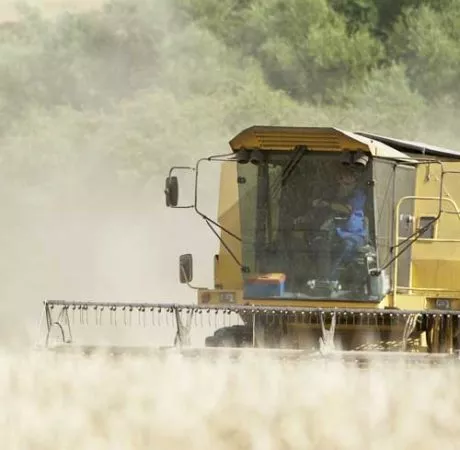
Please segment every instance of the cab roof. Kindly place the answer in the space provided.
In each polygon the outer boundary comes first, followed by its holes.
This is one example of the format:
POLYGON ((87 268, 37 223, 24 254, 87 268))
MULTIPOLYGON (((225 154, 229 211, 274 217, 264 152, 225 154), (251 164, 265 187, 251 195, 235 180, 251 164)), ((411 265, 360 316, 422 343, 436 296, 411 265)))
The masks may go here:
POLYGON ((420 142, 404 140, 394 138, 365 132, 356 132, 354 133, 386 144, 400 151, 411 154, 428 155, 439 156, 457 159, 460 159, 460 151, 432 145, 420 142))
POLYGON ((460 159, 460 152, 419 143, 395 139, 363 132, 353 132, 331 127, 296 127, 274 126, 252 126, 242 131, 230 140, 229 144, 234 152, 243 149, 256 149, 267 150, 290 151, 296 146, 303 145, 314 151, 363 151, 368 152, 377 157, 409 161, 416 161, 417 156, 430 155, 460 159))

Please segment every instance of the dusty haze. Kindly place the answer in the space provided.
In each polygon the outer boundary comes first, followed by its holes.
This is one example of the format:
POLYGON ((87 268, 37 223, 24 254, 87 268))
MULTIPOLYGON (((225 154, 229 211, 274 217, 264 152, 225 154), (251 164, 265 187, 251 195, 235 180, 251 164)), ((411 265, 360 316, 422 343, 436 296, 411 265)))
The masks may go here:
MULTIPOLYGON (((110 159, 113 145, 125 137, 122 124, 116 131, 108 118, 92 135, 79 112, 65 120, 59 116, 40 116, 34 110, 31 121, 4 135, 4 149, 14 155, 13 162, 19 167, 5 168, 10 179, 2 181, 2 204, 3 210, 0 291, 3 299, 0 335, 5 343, 21 345, 35 342, 43 300, 52 299, 151 302, 168 303, 174 302, 195 303, 195 291, 178 284, 178 258, 181 253, 192 252, 196 258, 195 284, 209 286, 212 282, 212 256, 217 248, 217 241, 202 220, 193 212, 170 210, 165 207, 163 191, 165 177, 169 168, 165 165, 160 174, 146 175, 141 183, 124 184, 114 175, 119 169, 110 159), (27 153, 33 147, 36 154, 43 153, 44 165, 36 155, 31 160, 27 153), (26 184, 14 179, 14 169, 21 177, 28 176, 26 184), (61 167, 53 162, 52 157, 63 160, 61 167), (68 128, 57 129, 56 123, 68 128)), ((56 17, 64 11, 90 11, 103 5, 102 1, 45 1, 22 3, 38 7, 45 12, 45 17, 56 17)), ((209 186, 202 183, 202 202, 207 213, 216 214, 215 195, 207 193, 209 186)), ((4 1, 2 7, 3 18, 15 17, 14 2, 4 1)), ((189 177, 180 191, 184 202, 192 186, 189 177)), ((216 174, 208 168, 204 172, 204 180, 209 173, 214 183, 216 174)), ((216 152, 212 148, 202 148, 202 153, 216 152)), ((227 152, 225 136, 221 142, 227 152)), ((183 143, 182 151, 191 145, 183 143)), ((152 142, 153 151, 159 144, 152 142)), ((178 156, 173 162, 182 162, 178 156)), ((124 120, 118 116, 113 120, 124 120)))
POLYGON ((48 16, 54 16, 66 11, 89 11, 100 6, 105 2, 101 0, 28 0, 20 2, 13 0, 1 0, 0 5, 0 17, 2 21, 18 20, 19 16, 17 10, 17 4, 23 4, 37 6, 48 16))
MULTIPOLYGON (((108 359, 101 355, 90 358, 48 355, 30 349, 36 341, 42 301, 48 298, 61 299, 115 301, 195 302, 194 292, 178 283, 178 255, 189 251, 195 256, 195 284, 210 286, 212 282, 212 256, 218 244, 204 223, 193 213, 165 209, 162 190, 164 175, 147 176, 142 183, 120 184, 113 175, 116 169, 107 154, 132 131, 120 117, 84 132, 72 124, 79 121, 78 113, 59 123, 48 115, 34 117, 27 126, 9 131, 3 147, 28 169, 31 182, 20 188, 11 172, 0 184, 2 219, 0 226, 0 287, 1 307, 0 396, 3 408, 0 418, 0 435, 4 449, 177 449, 233 450, 324 449, 368 450, 458 448, 460 422, 458 370, 449 367, 417 369, 378 367, 365 371, 339 364, 285 364, 259 359, 230 364, 223 359, 214 362, 186 360, 173 356, 169 359, 144 358, 108 359), (26 147, 67 160, 57 170, 53 164, 35 166, 21 153, 26 147), (43 173, 34 167, 47 167, 43 173)), ((227 152, 228 131, 214 130, 213 111, 192 111, 185 129, 195 130, 194 115, 209 115, 209 133, 199 137, 197 155, 227 152)), ((99 8, 101 1, 40 1, 50 17, 68 8, 99 8)), ((118 341, 131 333, 148 341, 153 332, 141 325, 141 332, 111 327, 101 336, 118 341)), ((208 172, 204 179, 204 206, 211 214, 215 213, 215 176, 208 172)), ((160 94, 151 101, 162 113, 179 106, 160 94)), ((0 9, 3 21, 16 20, 13 2, 3 0, 0 9)), ((177 129, 172 126, 160 135, 162 142, 157 142, 152 134, 152 147, 175 140, 177 129)), ((168 328, 157 337, 172 340, 173 330, 168 328)), ((171 163, 180 161, 179 149, 170 156, 171 163)), ((190 150, 191 142, 182 140, 184 155, 190 150)), ((263 112, 247 120, 264 122, 263 112)), ((78 327, 77 339, 85 336, 85 327, 78 327)), ((126 117, 139 112, 127 106, 126 117)))

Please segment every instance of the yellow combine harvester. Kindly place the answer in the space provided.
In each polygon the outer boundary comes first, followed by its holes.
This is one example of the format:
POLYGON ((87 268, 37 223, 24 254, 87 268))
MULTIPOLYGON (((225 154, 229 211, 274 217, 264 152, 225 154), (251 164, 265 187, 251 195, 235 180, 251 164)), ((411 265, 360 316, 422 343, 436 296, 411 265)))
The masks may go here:
MULTIPOLYGON (((152 311, 164 308, 177 319, 176 345, 186 347, 192 321, 184 324, 183 315, 232 314, 240 318, 240 324, 221 327, 205 339, 205 347, 257 347, 296 352, 333 353, 339 350, 355 356, 377 349, 422 357, 453 357, 459 348, 460 284, 460 153, 452 150, 365 133, 329 128, 253 126, 241 132, 230 141, 231 153, 200 159, 194 168, 172 167, 166 180, 166 206, 174 208, 193 208, 207 223, 220 241, 219 253, 214 256, 214 286, 210 289, 198 288, 196 305, 153 305, 145 304, 107 305, 114 310, 121 307, 152 311), (221 164, 218 217, 215 221, 198 209, 197 188, 201 165, 210 162, 221 164), (179 172, 190 169, 196 175, 194 203, 182 205, 179 200, 179 172)), ((63 322, 69 308, 105 308, 105 304, 71 303, 46 301, 48 331, 57 324, 65 337, 63 322), (54 320, 51 309, 59 308, 61 320, 54 320)), ((180 256, 180 282, 189 284, 193 278, 192 255, 180 256)))

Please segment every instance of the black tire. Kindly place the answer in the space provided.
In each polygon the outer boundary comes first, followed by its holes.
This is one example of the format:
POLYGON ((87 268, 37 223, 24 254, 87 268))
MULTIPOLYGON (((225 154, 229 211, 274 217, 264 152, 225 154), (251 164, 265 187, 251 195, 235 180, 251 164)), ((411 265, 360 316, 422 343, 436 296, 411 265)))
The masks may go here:
POLYGON ((244 325, 236 325, 234 326, 221 328, 215 331, 214 335, 206 337, 205 342, 205 346, 210 347, 232 347, 232 348, 245 346, 246 343, 252 341, 252 331, 244 325))

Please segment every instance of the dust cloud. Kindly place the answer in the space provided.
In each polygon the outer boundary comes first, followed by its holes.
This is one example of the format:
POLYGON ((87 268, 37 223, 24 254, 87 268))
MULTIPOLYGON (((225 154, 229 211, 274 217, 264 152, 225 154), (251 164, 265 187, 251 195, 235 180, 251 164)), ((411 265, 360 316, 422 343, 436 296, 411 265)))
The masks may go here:
MULTIPOLYGON (((2 204, 0 293, 1 297, 0 340, 5 345, 31 345, 41 338, 38 327, 43 301, 49 299, 77 301, 177 303, 196 303, 196 291, 179 284, 178 258, 181 253, 192 252, 195 258, 194 283, 201 286, 212 286, 213 255, 217 248, 217 241, 201 219, 192 211, 167 209, 164 203, 164 181, 170 166, 161 162, 140 181, 122 181, 120 162, 110 158, 117 144, 126 152, 128 146, 122 125, 115 123, 129 119, 129 113, 107 114, 101 122, 95 112, 87 110, 56 112, 44 103, 43 112, 38 108, 2 135, 3 161, 0 199, 2 204), (94 115, 88 122, 85 114, 94 115)), ((56 18, 64 11, 85 11, 101 7, 103 2, 44 1, 39 3, 22 2, 20 6, 34 6, 45 12, 44 17, 56 18)), ((218 166, 208 180, 211 184, 200 189, 200 197, 206 211, 215 216, 218 166)), ((4 20, 14 19, 15 2, 3 2, 1 12, 4 20)), ((184 178, 185 186, 181 186, 182 197, 194 188, 190 178, 184 178)), ((56 87, 61 95, 73 94, 72 86, 56 87)), ((173 130, 162 129, 160 135, 164 144, 173 130)), ((183 150, 195 150, 189 142, 182 144, 183 150)), ((54 76, 50 68, 49 73, 36 73, 37 77, 54 76)), ((152 142, 150 151, 158 151, 159 142, 152 142)), ((179 157, 170 162, 184 164, 179 157)), ((216 150, 201 149, 207 154, 216 150)), ((113 71, 120 71, 120 66, 114 66, 113 71)), ((158 101, 154 99, 154 105, 158 110, 158 101)), ((227 136, 221 141, 226 144, 227 136)))
POLYGON ((57 185, 52 185, 54 192, 38 200, 33 198, 34 188, 16 195, 14 204, 3 203, 2 250, 0 281, 0 294, 2 298, 1 338, 5 344, 29 345, 38 338, 38 320, 42 312, 42 301, 47 300, 94 301, 111 302, 196 303, 196 292, 179 283, 178 259, 181 253, 192 252, 195 257, 195 283, 209 287, 212 282, 212 255, 215 250, 215 238, 199 218, 191 212, 167 209, 164 203, 163 192, 164 178, 150 179, 148 186, 143 191, 133 188, 122 191, 117 184, 94 184, 88 192, 88 186, 81 186, 81 192, 69 191, 57 185))
POLYGON ((90 11, 103 5, 104 1, 102 0, 33 0, 33 1, 1 0, 0 5, 0 20, 4 22, 9 21, 15 21, 20 18, 20 14, 18 14, 18 6, 27 5, 32 5, 39 8, 45 16, 52 17, 63 12, 71 12, 90 11))
MULTIPOLYGON (((10 182, 14 174, 0 181, 1 216, 0 231, 0 284, 1 310, 0 395, 3 407, 0 422, 3 449, 124 449, 131 448, 194 449, 373 449, 431 449, 436 445, 448 450, 453 449, 460 438, 458 427, 460 393, 457 370, 449 367, 412 370, 402 367, 380 367, 365 371, 339 364, 288 364, 254 357, 230 364, 227 360, 188 360, 177 356, 112 359, 102 355, 90 357, 48 354, 35 349, 43 299, 195 303, 195 292, 178 283, 178 255, 189 252, 195 256, 195 285, 212 286, 212 258, 218 243, 201 219, 190 211, 166 209, 162 187, 167 170, 147 177, 142 183, 122 184, 115 182, 110 158, 95 163, 90 151, 68 161, 57 169, 39 173, 21 151, 24 146, 40 152, 69 144, 70 153, 80 150, 75 130, 53 125, 53 118, 38 117, 38 123, 23 128, 33 136, 23 139, 5 140, 4 144, 41 184, 32 182, 24 186, 10 182), (49 140, 34 139, 34 130, 48 129, 49 140), (98 176, 89 179, 86 175, 91 164, 98 176)), ((110 123, 89 134, 90 149, 114 145, 124 133, 123 125, 110 123)), ((210 145, 195 154, 225 153, 228 135, 217 137, 219 129, 199 141, 210 145)), ((215 176, 209 175, 202 188, 205 209, 215 214, 215 176)), ((52 15, 64 7, 93 7, 97 2, 41 2, 52 15)), ((110 343, 128 337, 127 329, 113 327, 104 336, 110 343)), ((3 19, 15 18, 12 3, 3 1, 1 11, 3 19)), ((94 336, 82 326, 75 338, 94 336)), ((169 327, 161 337, 172 340, 175 332, 169 327)), ((174 138, 175 128, 160 135, 174 138)), ((147 340, 152 337, 149 327, 142 336, 147 340)), ((192 118, 187 128, 194 131, 192 118)))

